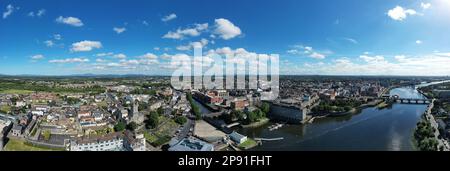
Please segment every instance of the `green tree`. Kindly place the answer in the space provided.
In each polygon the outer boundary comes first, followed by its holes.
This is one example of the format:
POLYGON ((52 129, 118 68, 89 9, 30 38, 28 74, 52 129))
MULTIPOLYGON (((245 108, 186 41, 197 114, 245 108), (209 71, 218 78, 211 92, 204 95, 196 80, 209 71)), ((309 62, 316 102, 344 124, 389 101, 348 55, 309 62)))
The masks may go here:
POLYGON ((123 122, 122 121, 118 122, 114 127, 114 129, 117 133, 118 132, 122 131, 126 129, 126 124, 123 122))
POLYGON ((155 128, 158 126, 159 122, 159 116, 157 112, 152 111, 148 117, 148 119, 146 121, 146 127, 150 129, 155 128))
POLYGON ((126 127, 126 129, 133 131, 135 131, 136 130, 138 126, 135 122, 133 122, 129 123, 126 127))
POLYGON ((265 114, 269 113, 270 109, 270 104, 266 102, 263 102, 261 108, 262 112, 266 113, 265 114))
POLYGON ((176 123, 180 124, 181 125, 185 124, 187 122, 187 118, 183 116, 179 116, 174 119, 176 123))

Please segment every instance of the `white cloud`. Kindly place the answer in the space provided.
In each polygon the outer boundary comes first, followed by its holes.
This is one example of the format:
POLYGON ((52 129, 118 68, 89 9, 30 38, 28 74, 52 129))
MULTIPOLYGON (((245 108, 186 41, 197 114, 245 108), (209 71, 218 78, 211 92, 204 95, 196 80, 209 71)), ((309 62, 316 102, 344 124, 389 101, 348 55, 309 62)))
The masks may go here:
POLYGON ((313 52, 310 56, 311 58, 320 59, 324 59, 325 57, 325 55, 315 52, 313 52))
POLYGON ((352 38, 348 38, 344 37, 343 39, 350 42, 354 44, 358 44, 358 41, 352 38))
POLYGON ((100 57, 111 56, 115 54, 113 52, 109 52, 107 53, 99 53, 94 56, 100 57))
POLYGON ((155 51, 159 51, 160 49, 160 47, 155 47, 153 48, 155 51))
POLYGON ((39 60, 44 59, 44 56, 40 54, 35 55, 31 56, 31 59, 34 60, 39 60))
POLYGON ((380 55, 374 56, 362 55, 359 57, 365 61, 365 62, 370 63, 378 63, 385 62, 385 58, 382 56, 378 56, 380 55))
POLYGON ((95 60, 97 61, 95 62, 101 63, 108 62, 108 60, 103 59, 99 58, 95 60))
POLYGON ((86 41, 82 41, 75 43, 73 43, 72 46, 71 51, 74 52, 83 52, 90 51, 97 48, 97 49, 102 47, 102 46, 101 42, 97 41, 92 41, 84 40, 86 41))
POLYGON ((220 36, 221 38, 226 40, 231 39, 241 34, 241 29, 228 20, 223 18, 219 18, 221 19, 215 19, 215 27, 214 34, 216 34, 220 36))
POLYGON ((79 19, 75 17, 67 17, 59 16, 56 20, 57 23, 67 24, 72 26, 79 27, 83 26, 84 25, 82 21, 79 19))
POLYGON ((89 59, 85 58, 65 58, 67 59, 62 59, 50 60, 49 63, 62 63, 60 64, 67 63, 80 63, 89 62, 89 59))
POLYGON ((3 19, 5 19, 9 16, 17 9, 18 9, 20 8, 16 8, 12 5, 10 4, 6 6, 6 11, 3 12, 3 19))
POLYGON ((51 40, 47 40, 43 42, 45 43, 47 47, 53 47, 55 45, 53 41, 51 40))
POLYGON ((434 54, 412 57, 408 57, 404 55, 398 55, 393 57, 393 62, 380 55, 373 56, 361 55, 362 62, 353 62, 358 61, 347 58, 342 58, 326 63, 308 63, 300 64, 290 67, 281 68, 280 73, 297 74, 312 74, 335 75, 415 75, 420 76, 443 75, 448 75, 450 72, 450 68, 446 65, 441 65, 443 64, 450 63, 450 54, 443 53, 444 57, 434 54))
POLYGON ((420 40, 416 40, 415 43, 417 44, 421 44, 424 43, 420 40))
POLYGON ((122 27, 123 28, 114 27, 113 30, 114 31, 118 34, 122 33, 126 31, 126 28, 122 27))
POLYGON ((333 53, 331 52, 319 52, 313 49, 312 47, 308 46, 299 45, 296 45, 292 46, 292 49, 290 49, 286 52, 293 55, 305 55, 312 58, 317 59, 324 59, 326 58, 326 54, 333 53))
POLYGON ((170 55, 166 53, 165 53, 161 55, 160 54, 160 58, 165 59, 171 59, 172 55, 170 55))
POLYGON ((396 6, 395 8, 389 10, 387 14, 388 14, 388 16, 394 20, 401 21, 407 18, 408 15, 415 15, 418 13, 415 10, 411 9, 404 9, 404 8, 400 6, 396 6))
POLYGON ((146 53, 146 54, 140 56, 137 58, 150 59, 157 59, 157 56, 154 54, 150 53, 146 53))
POLYGON ((194 48, 202 48, 206 46, 209 42, 208 40, 203 38, 203 39, 199 40, 201 41, 195 42, 191 42, 187 45, 177 46, 176 49, 181 51, 185 51, 190 50, 194 48))
POLYGON ((59 34, 54 34, 53 36, 55 40, 61 40, 62 38, 63 37, 59 34))
POLYGON ((400 62, 404 62, 406 58, 406 56, 404 55, 397 55, 393 57, 395 58, 393 59, 395 59, 400 62))
POLYGON ((431 3, 427 3, 421 2, 421 6, 424 10, 430 8, 431 7, 431 3))
POLYGON ((172 14, 165 16, 161 19, 162 21, 166 22, 177 18, 177 15, 173 13, 172 14))
POLYGON ((125 54, 119 53, 121 54, 117 54, 112 57, 120 59, 125 59, 127 56, 125 54))
POLYGON ((36 12, 32 11, 28 13, 28 16, 33 17, 38 16, 36 17, 40 17, 43 16, 46 12, 46 10, 45 9, 41 9, 36 12))
POLYGON ((450 57, 450 53, 436 53, 433 55, 444 57, 450 57))
POLYGON ((176 32, 170 31, 162 37, 164 38, 171 39, 183 39, 187 36, 195 37, 200 35, 202 31, 206 30, 208 27, 208 23, 203 23, 205 24, 195 24, 195 26, 190 28, 182 29, 181 30, 180 28, 175 31, 176 32))
POLYGON ((150 24, 148 22, 144 20, 143 22, 142 20, 142 24, 148 26, 150 24))
POLYGON ((41 9, 39 10, 38 11, 36 15, 39 17, 42 16, 46 13, 46 10, 45 9, 41 9))

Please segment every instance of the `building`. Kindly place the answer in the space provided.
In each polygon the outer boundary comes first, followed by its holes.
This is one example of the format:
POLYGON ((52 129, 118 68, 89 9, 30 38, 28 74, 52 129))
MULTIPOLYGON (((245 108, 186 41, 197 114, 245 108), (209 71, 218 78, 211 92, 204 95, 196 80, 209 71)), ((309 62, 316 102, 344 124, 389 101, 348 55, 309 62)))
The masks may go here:
POLYGON ((297 124, 300 123, 306 119, 306 116, 308 112, 308 108, 301 108, 293 106, 285 106, 278 104, 272 104, 268 115, 271 119, 273 119, 285 122, 297 124))
POLYGON ((185 138, 177 142, 171 143, 170 148, 167 150, 172 151, 214 151, 214 147, 213 145, 195 138, 185 138))
POLYGON ((68 151, 145 151, 146 147, 145 139, 142 134, 134 134, 128 131, 124 132, 116 132, 101 136, 87 137, 82 137, 69 140, 65 143, 68 151))
POLYGON ((247 141, 248 137, 238 133, 235 131, 232 132, 232 133, 228 135, 232 141, 233 141, 237 144, 240 144, 246 141, 247 141))
POLYGON ((22 134, 23 127, 19 125, 15 125, 11 130, 11 135, 13 136, 20 137, 22 134))
POLYGON ((4 120, 0 118, 0 151, 4 150, 3 149, 5 138, 7 135, 12 126, 12 122, 8 120, 4 120))
POLYGON ((231 102, 230 105, 233 110, 242 110, 249 105, 247 100, 244 98, 237 98, 231 102))

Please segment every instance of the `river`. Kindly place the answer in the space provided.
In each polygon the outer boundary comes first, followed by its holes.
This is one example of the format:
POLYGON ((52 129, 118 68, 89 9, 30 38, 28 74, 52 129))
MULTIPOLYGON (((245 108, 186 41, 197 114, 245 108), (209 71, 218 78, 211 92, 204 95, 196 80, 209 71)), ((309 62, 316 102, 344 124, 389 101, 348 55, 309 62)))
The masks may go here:
MULTIPOLYGON (((300 125, 286 125, 279 129, 271 131, 267 128, 271 123, 258 128, 241 128, 237 129, 238 132, 253 138, 275 138, 282 137, 285 139, 278 141, 265 141, 263 144, 252 149, 258 151, 272 150, 277 151, 281 150, 286 151, 314 151, 318 150, 323 151, 356 150, 383 151, 414 151, 413 138, 413 133, 417 123, 426 109, 427 105, 421 104, 394 104, 391 108, 379 109, 375 107, 363 109, 360 113, 352 115, 339 117, 329 117, 315 120, 312 124, 300 125)), ((403 98, 426 98, 416 90, 415 87, 402 87, 390 90, 390 95, 398 95, 403 98)))

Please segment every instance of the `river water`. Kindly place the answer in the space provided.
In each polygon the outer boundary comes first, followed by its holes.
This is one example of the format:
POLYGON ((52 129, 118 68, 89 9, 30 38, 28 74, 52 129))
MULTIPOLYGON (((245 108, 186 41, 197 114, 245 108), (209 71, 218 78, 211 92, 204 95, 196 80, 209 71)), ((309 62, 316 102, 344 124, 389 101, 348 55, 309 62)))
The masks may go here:
MULTIPOLYGON (((279 129, 270 131, 267 127, 273 124, 273 122, 258 128, 238 128, 238 132, 253 138, 275 138, 282 137, 285 139, 278 141, 265 141, 263 144, 252 149, 258 151, 262 150, 305 151, 317 150, 324 151, 354 150, 397 151, 414 151, 413 138, 413 134, 416 124, 426 109, 427 105, 421 104, 394 104, 392 107, 383 109, 371 108, 363 109, 360 113, 348 116, 334 117, 329 117, 315 120, 312 124, 300 125, 286 125, 279 129)), ((403 87, 394 89, 390 91, 390 95, 398 95, 402 98, 426 98, 413 87, 403 87)))

